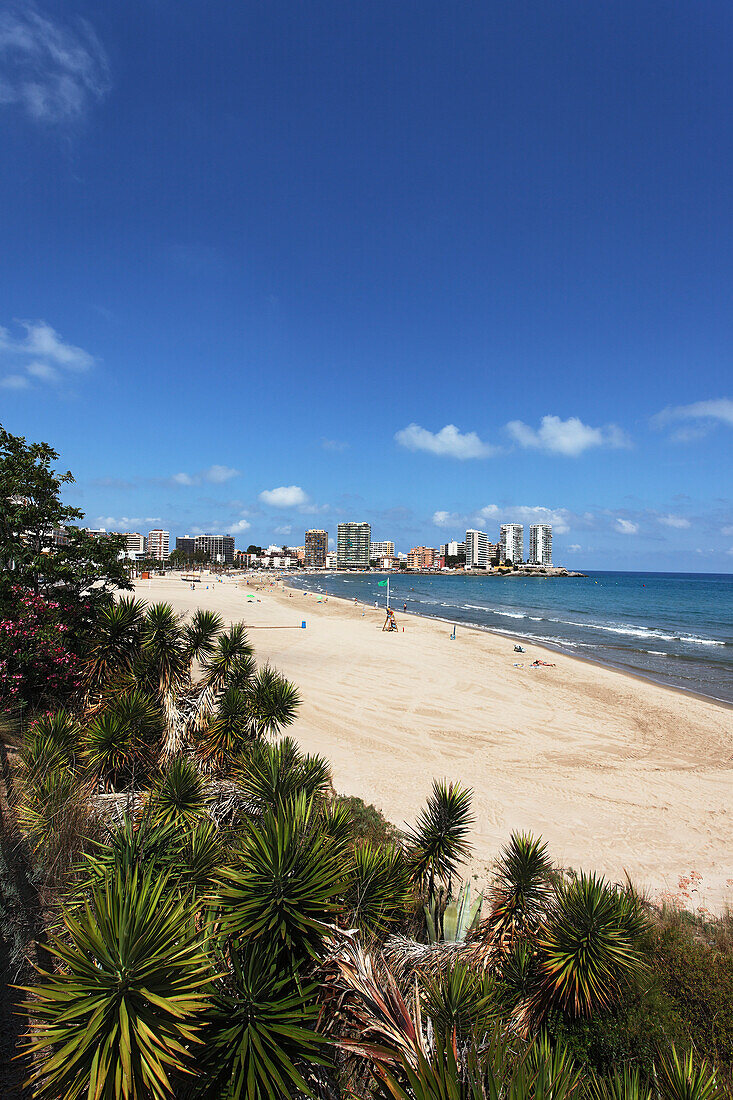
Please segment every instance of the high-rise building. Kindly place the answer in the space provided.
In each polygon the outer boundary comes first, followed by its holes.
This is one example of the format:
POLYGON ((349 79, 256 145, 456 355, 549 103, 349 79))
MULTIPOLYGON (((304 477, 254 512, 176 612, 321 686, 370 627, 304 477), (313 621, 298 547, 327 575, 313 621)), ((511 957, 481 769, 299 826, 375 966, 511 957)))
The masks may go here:
POLYGON ((326 568, 326 557, 328 550, 328 535, 327 531, 319 529, 314 529, 305 531, 305 553, 304 562, 306 567, 315 568, 326 568))
POLYGON ((487 559, 489 564, 498 559, 500 555, 500 544, 488 542, 487 545, 487 559))
POLYGON ((195 537, 195 553, 200 554, 205 554, 210 562, 218 564, 234 564, 235 541, 233 536, 228 535, 204 534, 195 537))
POLYGON ((384 540, 382 541, 372 541, 370 545, 370 558, 373 560, 380 560, 386 558, 393 558, 395 555, 395 546, 393 541, 384 540))
POLYGON ((484 531, 476 530, 467 530, 465 541, 466 569, 486 569, 488 564, 487 550, 488 546, 488 539, 487 535, 484 531))
POLYGON ((465 542, 460 542, 453 540, 440 545, 440 557, 459 558, 465 559, 466 551, 466 546, 465 542))
POLYGON ((150 531, 147 537, 146 549, 148 557, 163 561, 168 559, 169 555, 169 540, 170 536, 169 532, 159 529, 155 529, 150 531))
POLYGON ((143 556, 145 552, 146 541, 144 536, 140 533, 129 533, 123 533, 126 540, 126 545, 127 557, 134 560, 139 556, 143 556))
POLYGON ((371 531, 370 524, 365 522, 338 523, 337 548, 338 569, 368 569, 370 560, 371 531))
POLYGON ((552 528, 550 524, 536 524, 530 526, 529 547, 529 563, 552 566, 552 528))
POLYGON ((195 551, 196 538, 188 535, 184 537, 176 536, 176 542, 175 549, 183 554, 188 558, 193 558, 195 551))
POLYGON ((500 528, 500 556, 502 560, 518 564, 524 561, 524 529, 522 524, 503 524, 500 528))

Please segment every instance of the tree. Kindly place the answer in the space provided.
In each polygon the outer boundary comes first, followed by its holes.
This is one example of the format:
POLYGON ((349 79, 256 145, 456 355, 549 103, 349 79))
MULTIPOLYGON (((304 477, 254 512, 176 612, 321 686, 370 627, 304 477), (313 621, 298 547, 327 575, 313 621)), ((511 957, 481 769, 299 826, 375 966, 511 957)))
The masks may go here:
POLYGON ((60 474, 53 468, 60 455, 46 443, 27 443, 24 437, 11 435, 0 424, 0 610, 13 610, 18 591, 54 600, 62 606, 77 610, 83 605, 90 611, 107 602, 115 588, 131 588, 125 565, 118 557, 125 547, 120 537, 93 538, 73 524, 84 517, 80 510, 63 504, 60 498, 61 487, 75 481, 70 471, 60 474), (53 532, 60 532, 57 545, 53 545, 53 532))

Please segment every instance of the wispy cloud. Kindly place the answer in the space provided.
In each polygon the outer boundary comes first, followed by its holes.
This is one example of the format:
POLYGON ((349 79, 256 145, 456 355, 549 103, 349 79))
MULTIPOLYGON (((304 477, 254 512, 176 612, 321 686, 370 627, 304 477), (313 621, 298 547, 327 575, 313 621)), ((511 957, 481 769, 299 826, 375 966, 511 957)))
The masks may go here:
POLYGON ((463 522, 465 517, 445 510, 438 510, 433 513, 432 521, 434 525, 440 528, 458 528, 463 522))
POLYGON ((45 15, 33 3, 13 6, 0 15, 0 106, 15 106, 36 122, 51 124, 77 121, 84 117, 92 104, 102 100, 111 87, 109 64, 104 50, 91 25, 85 20, 77 18, 64 24, 45 15))
POLYGON ((94 365, 95 359, 89 352, 64 340, 46 321, 21 321, 18 325, 26 331, 24 336, 13 337, 7 328, 0 327, 0 366, 5 366, 10 372, 0 379, 0 387, 12 389, 26 389, 34 383, 56 383, 62 380, 65 372, 80 373, 88 370, 94 365))
POLYGON ((259 495, 259 500, 270 507, 281 508, 303 507, 310 505, 310 499, 302 488, 296 485, 278 487, 270 490, 263 490, 259 495))
POLYGON ((663 429, 676 424, 681 424, 670 436, 676 442, 688 443, 702 438, 718 425, 733 426, 733 398, 722 397, 679 406, 670 406, 657 413, 651 420, 652 426, 658 429, 663 429))
POLYGON ((671 528, 682 529, 690 527, 690 521, 686 518, 672 514, 658 516, 658 522, 663 525, 671 528))
POLYGON ((638 524, 620 517, 615 520, 615 527, 617 531, 623 534, 632 535, 637 534, 639 530, 639 526, 638 524))
POLYGON ((454 424, 448 424, 436 433, 430 431, 412 422, 405 428, 397 432, 394 437, 397 443, 409 450, 426 452, 441 457, 447 457, 462 460, 485 458, 497 453, 498 448, 481 440, 475 432, 462 433, 454 424))
POLYGON ((340 453, 348 449, 349 445, 348 443, 343 441, 321 437, 321 446, 323 450, 340 453))
POLYGON ((208 468, 193 474, 182 472, 173 475, 172 482, 177 485, 184 486, 197 486, 205 483, 214 484, 221 484, 241 475, 239 470, 222 465, 214 464, 208 468))
POLYGON ((125 531, 134 532, 137 528, 141 533, 145 533, 143 529, 150 530, 150 525, 163 522, 160 517, 97 516, 94 521, 95 528, 111 531, 125 531))
POLYGON ((623 430, 614 424, 595 428, 585 424, 577 416, 563 420, 556 416, 549 415, 542 418, 539 428, 535 429, 519 420, 511 421, 506 425, 506 429, 512 438, 522 447, 539 449, 546 452, 576 457, 588 449, 596 447, 625 448, 631 446, 631 441, 623 430))
POLYGON ((462 529, 473 527, 483 528, 490 524, 499 525, 506 522, 518 522, 526 524, 541 523, 551 524, 556 534, 566 534, 572 526, 588 527, 588 520, 584 517, 578 517, 565 508, 550 508, 543 506, 503 505, 489 504, 471 512, 463 514, 442 510, 435 511, 432 518, 433 525, 442 528, 450 528, 460 533, 462 529))

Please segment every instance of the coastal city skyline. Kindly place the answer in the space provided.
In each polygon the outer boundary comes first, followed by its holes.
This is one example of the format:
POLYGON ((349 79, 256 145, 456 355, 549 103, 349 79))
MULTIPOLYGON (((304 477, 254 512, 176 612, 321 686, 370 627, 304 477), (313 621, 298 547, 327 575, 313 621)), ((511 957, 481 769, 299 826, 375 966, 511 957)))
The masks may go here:
POLYGON ((160 8, 38 1, 9 7, 0 26, 5 166, 0 189, 5 228, 0 264, 0 418, 10 431, 53 444, 76 475, 68 495, 93 527, 232 534, 260 544, 292 539, 306 521, 330 528, 358 514, 405 547, 427 545, 491 521, 552 523, 555 557, 577 567, 728 572, 733 561, 733 505, 726 479, 733 426, 729 245, 730 125, 719 104, 731 100, 733 17, 724 5, 669 14, 663 34, 652 4, 562 5, 527 12, 494 5, 459 11, 429 2, 417 36, 410 11, 382 3, 355 10, 324 2, 309 10, 215 4, 178 10, 173 21, 160 8))

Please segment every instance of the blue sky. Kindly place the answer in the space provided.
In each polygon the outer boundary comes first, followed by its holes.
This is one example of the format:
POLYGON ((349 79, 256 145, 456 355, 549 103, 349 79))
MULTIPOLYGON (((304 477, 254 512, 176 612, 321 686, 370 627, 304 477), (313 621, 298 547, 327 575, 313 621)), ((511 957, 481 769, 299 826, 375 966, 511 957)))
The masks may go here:
POLYGON ((0 12, 0 212, 0 419, 10 431, 53 443, 78 480, 69 495, 94 527, 233 531, 238 543, 302 542, 304 527, 368 518, 375 538, 393 538, 401 549, 442 541, 480 523, 493 536, 501 520, 553 520, 556 559, 578 567, 730 571, 733 555, 733 504, 731 500, 732 379, 733 8, 728 2, 504 3, 326 3, 142 0, 46 3, 4 5, 0 12))

